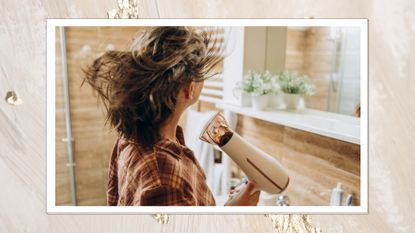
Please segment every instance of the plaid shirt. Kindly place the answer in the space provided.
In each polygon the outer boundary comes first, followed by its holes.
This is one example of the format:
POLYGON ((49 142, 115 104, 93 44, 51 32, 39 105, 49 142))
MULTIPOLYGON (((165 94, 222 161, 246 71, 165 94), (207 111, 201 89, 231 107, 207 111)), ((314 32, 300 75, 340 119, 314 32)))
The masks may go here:
POLYGON ((176 136, 180 144, 167 139, 163 139, 156 143, 151 152, 140 147, 135 144, 129 143, 123 138, 118 139, 113 149, 110 164, 107 194, 107 205, 113 205, 129 206, 134 205, 157 206, 198 206, 215 205, 215 201, 211 192, 206 183, 206 178, 203 170, 196 159, 192 151, 185 146, 182 128, 178 126, 176 132, 176 136))

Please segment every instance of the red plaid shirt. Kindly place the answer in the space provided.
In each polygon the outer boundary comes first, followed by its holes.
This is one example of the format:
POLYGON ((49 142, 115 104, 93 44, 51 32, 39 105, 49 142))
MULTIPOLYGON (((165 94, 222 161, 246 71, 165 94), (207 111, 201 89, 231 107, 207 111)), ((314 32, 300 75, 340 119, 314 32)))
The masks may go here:
POLYGON ((113 205, 129 206, 134 205, 159 206, 200 206, 215 205, 215 201, 211 192, 206 183, 206 178, 203 170, 196 159, 192 151, 185 146, 183 131, 179 125, 175 133, 180 144, 167 139, 163 139, 156 144, 151 151, 146 150, 134 144, 128 142, 124 139, 118 139, 113 149, 110 164, 107 194, 107 205, 113 205))

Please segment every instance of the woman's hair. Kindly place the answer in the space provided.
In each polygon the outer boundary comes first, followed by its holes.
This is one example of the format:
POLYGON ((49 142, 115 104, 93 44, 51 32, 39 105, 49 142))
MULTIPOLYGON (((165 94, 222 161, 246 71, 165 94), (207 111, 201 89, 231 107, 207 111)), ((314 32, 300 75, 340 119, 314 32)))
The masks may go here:
POLYGON ((182 86, 191 81, 202 81, 218 73, 216 66, 223 61, 222 51, 223 47, 217 38, 212 32, 200 28, 184 27, 154 27, 145 31, 134 42, 130 51, 107 51, 84 70, 85 74, 84 82, 88 82, 98 94, 106 109, 106 122, 126 139, 147 147, 153 146, 160 138, 160 128, 175 109, 177 96, 182 86))

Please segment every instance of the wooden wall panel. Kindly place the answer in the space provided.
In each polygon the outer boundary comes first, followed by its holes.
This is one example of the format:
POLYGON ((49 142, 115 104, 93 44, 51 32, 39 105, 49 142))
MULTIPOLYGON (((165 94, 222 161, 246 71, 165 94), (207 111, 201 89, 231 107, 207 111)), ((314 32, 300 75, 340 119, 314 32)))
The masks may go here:
POLYGON ((300 73, 304 73, 305 65, 305 55, 304 57, 306 43, 305 42, 306 31, 292 28, 288 28, 287 31, 286 55, 285 68, 285 69, 290 70, 298 71, 300 73))

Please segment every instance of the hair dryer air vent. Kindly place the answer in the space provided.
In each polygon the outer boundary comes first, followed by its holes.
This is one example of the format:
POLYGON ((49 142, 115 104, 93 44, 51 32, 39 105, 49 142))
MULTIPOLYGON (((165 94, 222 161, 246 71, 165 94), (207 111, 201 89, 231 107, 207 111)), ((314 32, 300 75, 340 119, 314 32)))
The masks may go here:
POLYGON ((226 120, 223 115, 219 112, 215 114, 202 131, 202 132, 199 138, 203 141, 207 142, 208 143, 217 145, 221 147, 225 145, 231 138, 232 137, 234 132, 231 130, 226 120))

